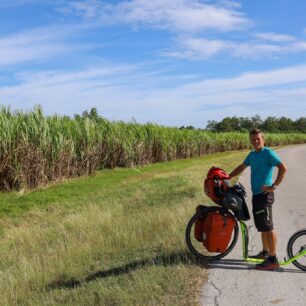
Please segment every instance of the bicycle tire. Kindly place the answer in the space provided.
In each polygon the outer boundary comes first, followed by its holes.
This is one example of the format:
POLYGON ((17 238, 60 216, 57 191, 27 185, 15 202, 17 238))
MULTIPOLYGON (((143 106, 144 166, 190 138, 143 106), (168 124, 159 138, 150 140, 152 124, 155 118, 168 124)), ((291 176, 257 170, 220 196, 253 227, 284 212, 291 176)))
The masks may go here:
MULTIPOLYGON (((303 249, 305 250, 306 248, 306 229, 301 229, 294 233, 290 238, 287 245, 287 252, 288 256, 290 259, 292 258, 299 252, 303 249)), ((306 271, 306 255, 305 255, 292 262, 296 267, 304 271, 306 271)))
POLYGON ((221 253, 211 253, 204 247, 203 243, 198 241, 194 238, 193 227, 197 219, 203 217, 202 213, 196 213, 192 216, 187 225, 185 233, 185 237, 187 246, 190 251, 194 255, 198 258, 206 260, 217 260, 222 258, 229 254, 234 247, 237 242, 238 238, 239 229, 237 221, 233 214, 231 212, 220 207, 211 208, 211 211, 220 212, 221 214, 225 214, 231 216, 235 221, 234 229, 233 232, 230 243, 225 251, 221 253))

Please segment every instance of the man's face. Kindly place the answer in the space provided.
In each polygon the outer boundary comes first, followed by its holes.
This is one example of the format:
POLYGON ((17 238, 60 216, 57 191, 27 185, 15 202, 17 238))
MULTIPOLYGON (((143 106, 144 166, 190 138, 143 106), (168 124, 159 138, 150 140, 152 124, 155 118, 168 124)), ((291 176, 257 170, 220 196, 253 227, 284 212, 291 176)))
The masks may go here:
POLYGON ((250 140, 252 145, 255 150, 256 151, 257 151, 261 150, 264 146, 264 140, 261 134, 262 133, 258 133, 258 134, 251 135, 250 140))

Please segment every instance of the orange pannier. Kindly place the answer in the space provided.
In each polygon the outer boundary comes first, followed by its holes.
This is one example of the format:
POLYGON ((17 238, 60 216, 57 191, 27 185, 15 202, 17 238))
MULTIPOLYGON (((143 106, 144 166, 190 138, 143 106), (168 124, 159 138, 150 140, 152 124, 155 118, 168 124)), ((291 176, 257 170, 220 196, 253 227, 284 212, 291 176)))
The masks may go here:
POLYGON ((221 253, 225 251, 231 239, 232 234, 235 224, 233 217, 229 216, 225 216, 217 212, 211 212, 207 214, 207 215, 203 224, 203 230, 204 234, 203 243, 206 248, 209 252, 217 252, 221 253))

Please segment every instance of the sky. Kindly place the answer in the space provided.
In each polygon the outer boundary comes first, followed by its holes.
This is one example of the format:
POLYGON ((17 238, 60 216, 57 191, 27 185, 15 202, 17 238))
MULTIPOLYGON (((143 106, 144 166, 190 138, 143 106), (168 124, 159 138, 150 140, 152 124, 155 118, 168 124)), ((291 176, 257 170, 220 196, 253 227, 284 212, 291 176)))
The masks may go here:
POLYGON ((140 123, 151 122, 168 126, 190 125, 201 128, 205 127, 209 120, 219 121, 228 116, 249 117, 259 114, 264 119, 269 116, 285 116, 295 120, 306 115, 306 1, 302 0, 222 0, 218 1, 202 0, 90 0, 86 1, 42 0, 0 0, 0 105, 8 106, 13 110, 31 111, 35 105, 40 105, 46 115, 58 114, 73 115, 95 107, 100 115, 110 120, 136 121, 140 123))

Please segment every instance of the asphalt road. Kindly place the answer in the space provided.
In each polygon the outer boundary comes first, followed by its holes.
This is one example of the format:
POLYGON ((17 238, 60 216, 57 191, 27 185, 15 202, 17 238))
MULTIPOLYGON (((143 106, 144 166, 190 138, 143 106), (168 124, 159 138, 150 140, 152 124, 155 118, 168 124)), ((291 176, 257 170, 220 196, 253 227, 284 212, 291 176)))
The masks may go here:
MULTIPOLYGON (((254 269, 254 264, 247 264, 241 260, 242 256, 241 236, 239 232, 239 239, 233 251, 220 261, 209 264, 209 277, 208 282, 204 285, 201 298, 201 304, 207 306, 215 305, 222 306, 242 305, 253 306, 279 305, 298 306, 302 306, 306 305, 306 273, 298 269, 292 264, 284 267, 281 271, 259 271, 254 269)), ((277 151, 283 162, 288 166, 288 170, 285 179, 275 193, 275 200, 273 208, 273 217, 274 223, 278 236, 277 255, 279 260, 283 260, 286 255, 286 248, 289 237, 297 230, 302 228, 306 228, 306 145, 300 145, 298 146, 281 149, 277 151)), ((248 169, 240 178, 240 182, 246 187, 248 194, 247 201, 250 212, 252 211, 251 206, 250 173, 248 169)), ((256 246, 250 254, 255 254, 262 249, 260 235, 254 227, 253 242, 256 246)), ((251 216, 251 220, 247 222, 248 226, 254 224, 251 216)))

